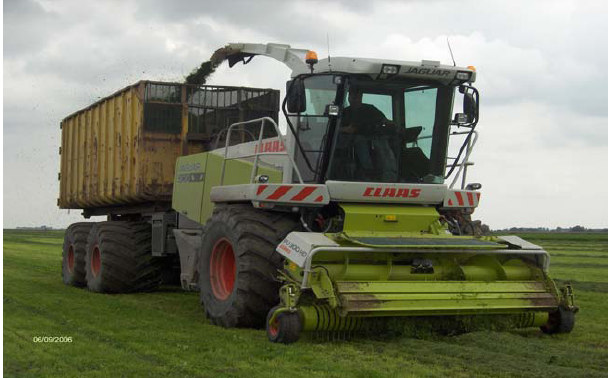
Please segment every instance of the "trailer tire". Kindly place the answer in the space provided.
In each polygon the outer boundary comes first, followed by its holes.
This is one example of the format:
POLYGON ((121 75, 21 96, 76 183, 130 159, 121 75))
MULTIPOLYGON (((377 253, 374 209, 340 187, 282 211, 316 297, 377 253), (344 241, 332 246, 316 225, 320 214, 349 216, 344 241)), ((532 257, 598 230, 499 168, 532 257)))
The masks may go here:
POLYGON ((277 271, 283 267, 283 257, 274 250, 283 238, 298 226, 299 222, 292 214, 266 211, 254 209, 251 205, 237 204, 216 206, 214 213, 205 226, 199 263, 199 283, 201 303, 212 324, 228 327, 249 327, 260 328, 264 327, 267 313, 279 300, 278 295, 279 283, 276 279, 277 271))
POLYGON ((65 284, 78 287, 82 287, 86 286, 86 276, 85 265, 86 245, 89 233, 95 223, 91 222, 79 222, 69 226, 65 232, 62 257, 62 279, 65 284))
POLYGON ((85 262, 87 285, 90 291, 105 293, 124 293, 146 291, 151 291, 157 288, 161 281, 162 259, 151 256, 151 226, 145 222, 108 221, 98 223, 93 227, 89 235, 86 250, 86 258, 85 262))

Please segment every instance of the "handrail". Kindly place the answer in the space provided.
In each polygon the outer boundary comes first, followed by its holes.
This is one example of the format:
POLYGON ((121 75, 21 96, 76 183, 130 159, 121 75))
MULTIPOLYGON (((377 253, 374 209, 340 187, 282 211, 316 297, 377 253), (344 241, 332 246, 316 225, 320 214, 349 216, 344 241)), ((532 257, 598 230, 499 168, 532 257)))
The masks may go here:
POLYGON ((287 150, 287 145, 275 121, 269 117, 264 117, 251 120, 235 123, 229 126, 227 130, 226 141, 222 166, 220 185, 224 184, 225 169, 227 160, 233 160, 243 158, 254 157, 254 162, 251 173, 250 179, 250 183, 253 183, 258 170, 259 155, 286 155, 291 163, 291 166, 295 171, 298 177, 300 184, 303 184, 302 177, 298 168, 296 165, 292 155, 291 156, 287 150), (228 157, 228 150, 230 141, 231 133, 234 127, 254 123, 256 123, 261 121, 261 124, 256 151, 254 154, 242 155, 235 157, 228 157), (264 132, 265 121, 270 122, 274 128, 281 144, 286 147, 285 152, 260 152, 261 150, 264 132))
POLYGON ((467 167, 470 165, 468 161, 473 148, 477 142, 478 136, 478 131, 472 130, 473 138, 469 140, 466 149, 466 153, 464 158, 462 162, 458 164, 459 168, 456 174, 449 187, 449 188, 453 188, 461 173, 463 174, 461 185, 461 189, 464 189, 465 179, 466 181, 467 167))

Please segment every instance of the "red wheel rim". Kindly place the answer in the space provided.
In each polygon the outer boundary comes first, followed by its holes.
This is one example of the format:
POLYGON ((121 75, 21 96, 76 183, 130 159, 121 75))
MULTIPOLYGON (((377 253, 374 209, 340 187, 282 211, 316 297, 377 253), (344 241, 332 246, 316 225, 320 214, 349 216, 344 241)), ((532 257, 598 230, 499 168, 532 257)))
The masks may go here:
POLYGON ((101 255, 98 246, 95 246, 92 253, 91 260, 91 271, 94 277, 97 277, 100 271, 101 267, 101 255))
POLYGON ((275 316, 275 320, 269 323, 268 327, 268 331, 271 337, 272 336, 274 338, 278 335, 279 329, 279 323, 277 318, 275 316))
POLYGON ((232 245, 225 237, 216 242, 211 253, 210 266, 210 280, 213 293, 217 299, 224 300, 228 298, 233 291, 236 273, 236 268, 235 257, 232 245))
POLYGON ((75 262, 75 257, 73 247, 74 246, 70 245, 67 254, 67 264, 68 272, 73 274, 75 262))

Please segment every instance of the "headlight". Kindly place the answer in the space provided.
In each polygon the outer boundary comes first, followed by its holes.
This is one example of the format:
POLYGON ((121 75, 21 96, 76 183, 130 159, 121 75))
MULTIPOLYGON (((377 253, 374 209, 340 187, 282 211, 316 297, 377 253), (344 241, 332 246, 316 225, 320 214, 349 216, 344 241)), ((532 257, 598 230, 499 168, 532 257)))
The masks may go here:
POLYGON ((378 76, 377 79, 386 79, 391 77, 397 75, 400 69, 400 65, 383 64, 381 68, 381 71, 378 76))
POLYGON ((400 66, 396 65, 383 65, 382 68, 382 73, 388 75, 394 75, 398 73, 399 69, 400 66))
POLYGON ((462 71, 458 71, 456 75, 456 79, 461 80, 467 81, 468 80, 471 78, 471 72, 462 71))

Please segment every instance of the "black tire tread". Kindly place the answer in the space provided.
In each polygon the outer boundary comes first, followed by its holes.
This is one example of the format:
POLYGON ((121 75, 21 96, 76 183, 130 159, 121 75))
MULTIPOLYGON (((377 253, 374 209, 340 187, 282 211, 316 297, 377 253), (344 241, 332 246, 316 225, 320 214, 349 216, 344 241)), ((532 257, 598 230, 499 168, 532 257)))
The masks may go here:
POLYGON ((123 293, 147 291, 151 291, 160 286, 162 259, 151 256, 151 227, 147 222, 108 221, 98 223, 90 233, 87 243, 86 274, 88 286, 91 291, 110 293, 123 293), (95 245, 99 245, 102 256, 102 267, 100 273, 100 279, 94 279, 90 267, 90 257, 95 245))
MULTIPOLYGON (((277 272, 283 265, 283 257, 274 250, 288 233, 296 229, 299 223, 293 214, 266 211, 257 209, 247 204, 232 204, 230 205, 217 205, 211 218, 207 224, 206 229, 214 223, 225 223, 236 235, 236 246, 233 246, 239 264, 236 287, 237 294, 230 310, 220 316, 215 316, 206 310, 208 316, 213 324, 229 327, 250 327, 263 328, 268 310, 278 303, 278 294, 279 284, 276 278, 277 272)), ((201 290, 201 301, 205 306, 203 290, 201 290)))
POLYGON ((266 329, 268 338, 271 342, 289 344, 296 342, 300 336, 302 326, 302 322, 298 314, 299 313, 280 313, 277 318, 279 326, 278 332, 276 336, 271 335, 269 331, 269 321, 272 315, 279 307, 278 306, 271 309, 268 313, 266 320, 266 329))
POLYGON ((86 273, 85 269, 86 247, 88 236, 95 223, 91 222, 79 222, 70 225, 65 231, 62 258, 62 279, 65 284, 78 287, 82 287, 86 286, 86 273), (67 254, 70 245, 73 245, 75 256, 75 264, 73 274, 70 274, 67 268, 67 254))
POLYGON ((544 333, 549 334, 569 333, 573 330, 575 323, 575 313, 570 309, 561 306, 554 312, 549 314, 549 322, 545 325, 540 328, 544 333))

